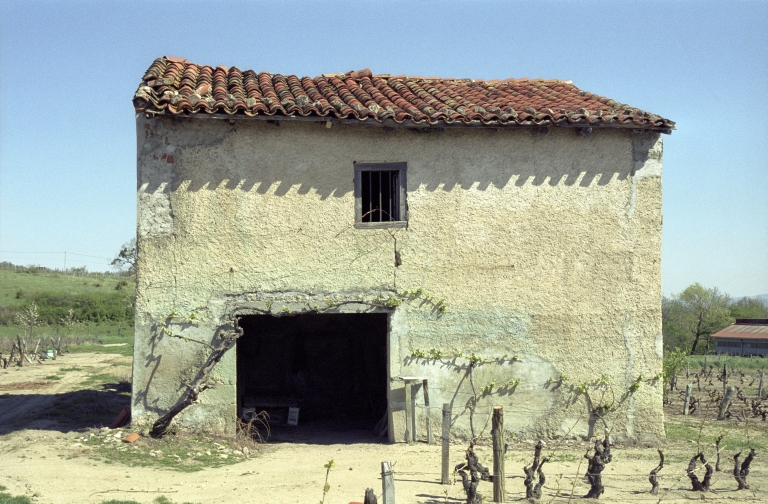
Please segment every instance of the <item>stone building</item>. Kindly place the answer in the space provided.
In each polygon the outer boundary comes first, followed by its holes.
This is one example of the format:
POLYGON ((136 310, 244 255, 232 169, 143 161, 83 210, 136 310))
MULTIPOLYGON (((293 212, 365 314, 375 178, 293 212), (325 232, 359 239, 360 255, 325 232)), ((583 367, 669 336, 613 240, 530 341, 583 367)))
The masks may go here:
POLYGON ((180 427, 234 430, 235 419, 250 407, 271 409, 277 423, 281 406, 300 407, 299 427, 314 422, 371 429, 383 416, 389 441, 403 441, 413 422, 405 422, 406 392, 403 377, 419 379, 411 389, 417 438, 424 437, 427 416, 438 430, 443 403, 452 405, 452 434, 462 438, 483 427, 493 404, 506 407, 505 429, 521 436, 587 435, 601 425, 596 410, 617 425, 613 435, 641 439, 663 436, 662 389, 652 378, 661 371, 661 135, 675 128, 670 120, 578 89, 569 80, 480 80, 374 75, 368 70, 309 78, 197 65, 167 56, 152 62, 133 98, 137 123, 138 205, 138 276, 132 408, 135 423, 150 422, 176 405, 212 350, 219 342, 216 335, 237 320, 245 333, 214 369, 213 385, 174 420, 180 427), (422 380, 427 380, 430 408, 425 407, 422 380), (589 398, 577 389, 586 384, 589 398))

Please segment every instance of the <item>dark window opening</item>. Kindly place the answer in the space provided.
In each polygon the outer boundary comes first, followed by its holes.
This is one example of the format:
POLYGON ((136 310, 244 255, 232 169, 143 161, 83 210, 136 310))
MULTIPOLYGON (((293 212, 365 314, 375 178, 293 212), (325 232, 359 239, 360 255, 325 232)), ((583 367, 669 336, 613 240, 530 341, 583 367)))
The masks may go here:
POLYGON ((310 314, 282 317, 263 315, 243 316, 240 323, 245 332, 237 343, 237 374, 238 414, 242 415, 243 409, 253 407, 257 411, 266 410, 270 415, 272 424, 276 426, 285 425, 289 406, 299 407, 298 426, 290 429, 315 426, 349 429, 365 429, 369 432, 387 411, 387 350, 388 314, 374 314, 310 314))
POLYGON ((405 227, 407 220, 406 191, 406 163, 355 163, 355 226, 362 228, 401 227, 405 227))
POLYGON ((381 222, 400 221, 400 217, 398 197, 399 181, 399 170, 380 170, 376 171, 361 171, 362 197, 362 222, 381 222))

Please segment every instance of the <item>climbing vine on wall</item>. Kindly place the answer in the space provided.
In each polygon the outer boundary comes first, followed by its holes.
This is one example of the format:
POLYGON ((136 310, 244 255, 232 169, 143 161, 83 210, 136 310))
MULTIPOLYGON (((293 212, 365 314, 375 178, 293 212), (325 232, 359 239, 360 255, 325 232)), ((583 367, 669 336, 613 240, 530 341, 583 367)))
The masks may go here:
MULTIPOLYGON (((584 397, 590 417, 600 421, 606 430, 609 430, 607 416, 614 414, 616 420, 627 405, 627 400, 645 384, 655 385, 663 376, 659 374, 647 379, 640 373, 624 391, 614 386, 609 375, 603 374, 593 379, 573 384, 567 375, 561 375, 557 378, 551 377, 542 385, 546 388, 555 387, 574 395, 584 397)), ((512 355, 508 353, 490 357, 484 357, 473 352, 468 354, 462 351, 449 351, 437 348, 425 349, 415 348, 411 353, 412 358, 419 360, 439 362, 443 365, 467 370, 473 394, 467 405, 470 411, 470 427, 474 438, 474 427, 473 416, 480 398, 499 393, 514 393, 522 382, 518 377, 502 381, 493 380, 476 389, 474 381, 474 369, 481 364, 512 364, 521 360, 517 354, 512 355)))
MULTIPOLYGON (((196 326, 203 321, 202 312, 207 309, 203 307, 194 310, 184 317, 177 312, 173 311, 156 324, 161 335, 182 340, 186 343, 192 342, 208 348, 210 353, 192 381, 186 385, 186 390, 180 399, 167 413, 156 420, 151 432, 154 437, 163 437, 167 432, 173 419, 186 408, 198 401, 200 393, 215 386, 216 379, 211 375, 214 367, 243 334, 243 330, 239 325, 239 316, 256 313, 277 316, 291 316, 306 313, 323 313, 338 309, 346 305, 357 305, 381 309, 393 309, 405 302, 420 302, 419 306, 428 306, 439 315, 446 313, 447 307, 444 299, 435 300, 433 296, 424 293, 423 289, 398 292, 386 297, 380 295, 372 299, 366 300, 362 298, 342 300, 325 299, 325 306, 304 302, 305 310, 292 310, 288 305, 283 305, 278 312, 273 311, 273 300, 265 300, 263 308, 256 306, 244 306, 233 308, 226 318, 230 324, 218 327, 210 343, 176 333, 171 329, 171 325, 189 325, 196 326)), ((151 312, 145 314, 152 319, 151 312)))

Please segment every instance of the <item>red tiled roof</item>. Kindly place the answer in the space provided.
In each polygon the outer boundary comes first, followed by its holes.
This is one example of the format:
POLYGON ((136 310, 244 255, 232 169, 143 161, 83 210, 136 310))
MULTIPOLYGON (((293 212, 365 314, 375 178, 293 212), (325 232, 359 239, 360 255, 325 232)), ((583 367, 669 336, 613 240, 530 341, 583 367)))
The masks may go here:
POLYGON ((768 339, 768 325, 764 324, 741 324, 734 324, 714 334, 712 336, 716 338, 735 339, 768 339))
POLYGON ((312 78, 241 70, 237 68, 203 66, 191 63, 181 58, 165 57, 156 59, 146 72, 133 99, 135 110, 150 115, 226 114, 236 116, 312 117, 360 122, 372 120, 381 123, 424 125, 513 126, 574 126, 648 129, 669 133, 674 127, 674 121, 580 90, 568 81, 533 79, 479 80, 408 76, 373 75, 369 69, 343 74, 326 74, 312 78))

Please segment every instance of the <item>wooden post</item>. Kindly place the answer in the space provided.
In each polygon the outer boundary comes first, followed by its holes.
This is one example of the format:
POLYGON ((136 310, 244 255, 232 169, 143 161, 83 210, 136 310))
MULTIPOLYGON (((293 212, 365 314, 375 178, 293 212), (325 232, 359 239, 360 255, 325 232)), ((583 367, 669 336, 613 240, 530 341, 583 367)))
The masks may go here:
POLYGON ((760 378, 758 390, 758 398, 762 398, 763 383, 764 373, 762 370, 760 373, 760 378))
POLYGON ((451 407, 449 403, 444 403, 442 410, 442 471, 441 484, 449 484, 449 445, 451 416, 451 407))
POLYGON ((411 384, 407 381, 404 382, 405 390, 405 443, 412 443, 412 419, 413 415, 411 397, 412 395, 411 384))
POLYGON ((19 366, 23 366, 23 364, 25 353, 24 349, 22 347, 21 343, 21 339, 19 335, 17 335, 18 347, 20 355, 19 364, 19 366))
POLYGON ((725 396, 725 394, 727 390, 727 364, 723 364, 723 375, 722 373, 723 379, 723 392, 725 396))
POLYGON ((382 498, 383 504, 395 504, 394 482, 392 470, 390 462, 386 461, 381 462, 382 474, 382 498))
POLYGON ((723 435, 719 435, 715 440, 716 448, 717 459, 715 467, 715 472, 720 472, 721 470, 720 465, 721 455, 721 451, 720 444, 724 436, 723 435))
POLYGON ((365 492, 365 494, 363 504, 377 504, 377 499, 374 492, 372 488, 367 488, 365 492))
POLYGON ((416 397, 418 393, 418 385, 414 393, 414 382, 412 382, 408 385, 411 387, 411 436, 412 442, 416 442, 420 440, 420 438, 417 427, 417 420, 416 397))
POLYGON ((720 406, 720 408, 717 419, 722 421, 725 417, 725 413, 734 391, 734 388, 730 385, 727 389, 720 406))
POLYGON ((431 425, 430 406, 428 391, 428 380, 424 378, 423 383, 423 389, 425 406, 426 416, 426 428, 427 442, 429 445, 433 444, 433 437, 431 425))
POLYGON ((690 403, 691 396, 692 390, 692 383, 688 383, 686 387, 686 390, 684 406, 684 415, 687 416, 689 415, 690 403))
POLYGON ((505 481, 504 458, 505 443, 504 436, 503 407, 499 406, 493 407, 492 430, 493 452, 493 461, 494 465, 493 474, 493 486, 494 502, 505 503, 505 481))
POLYGON ((8 360, 5 363, 4 368, 7 368, 8 366, 11 362, 14 356, 14 354, 16 351, 16 343, 13 343, 8 360))

